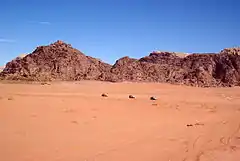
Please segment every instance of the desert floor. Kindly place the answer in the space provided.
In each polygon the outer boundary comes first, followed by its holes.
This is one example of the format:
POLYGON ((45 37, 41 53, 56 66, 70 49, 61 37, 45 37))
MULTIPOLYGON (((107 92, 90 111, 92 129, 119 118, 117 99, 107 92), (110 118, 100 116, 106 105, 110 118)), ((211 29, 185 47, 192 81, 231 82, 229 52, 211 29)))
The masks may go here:
POLYGON ((240 161, 240 88, 236 87, 232 88, 198 88, 165 84, 143 83, 110 83, 102 82, 85 81, 81 82, 57 82, 50 85, 30 84, 18 84, 0 83, 0 160, 3 161, 240 161), (155 96, 159 99, 155 101, 149 100, 150 96, 155 96), (129 94, 136 96, 136 99, 128 99, 129 94), (109 97, 101 97, 101 93, 107 93, 109 97))

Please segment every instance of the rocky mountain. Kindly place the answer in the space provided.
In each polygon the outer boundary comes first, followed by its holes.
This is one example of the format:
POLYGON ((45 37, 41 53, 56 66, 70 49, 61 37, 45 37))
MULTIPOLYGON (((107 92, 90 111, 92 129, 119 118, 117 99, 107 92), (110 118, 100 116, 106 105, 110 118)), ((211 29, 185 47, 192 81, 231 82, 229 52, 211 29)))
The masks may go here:
POLYGON ((76 49, 72 48, 72 46, 61 41, 58 41, 54 43, 47 46, 42 46, 38 47, 34 52, 23 57, 18 57, 10 62, 6 64, 6 67, 1 74, 4 79, 17 80, 45 81, 56 80, 80 80, 84 79, 95 80, 103 80, 105 75, 102 73, 109 73, 111 66, 108 64, 104 63, 99 60, 85 55, 76 49))
POLYGON ((240 86, 240 56, 237 54, 233 54, 224 50, 218 54, 211 53, 203 54, 191 54, 185 57, 179 57, 177 54, 168 52, 154 52, 147 56, 138 60, 125 57, 118 60, 111 70, 112 73, 118 76, 118 79, 122 81, 137 81, 160 82, 166 82, 176 84, 184 84, 194 86, 206 87, 221 86, 240 86))
POLYGON ((8 63, 1 75, 2 79, 39 81, 52 80, 98 80, 116 82, 120 81, 155 82, 165 82, 175 84, 183 84, 192 86, 207 87, 230 86, 240 86, 240 48, 231 48, 220 51, 220 53, 189 54, 170 52, 153 52, 148 56, 138 59, 124 57, 116 61, 116 63, 112 66, 92 57, 85 55, 76 49, 70 47, 72 46, 61 41, 58 41, 47 46, 40 46, 32 53, 27 55, 22 58, 19 57, 8 63))

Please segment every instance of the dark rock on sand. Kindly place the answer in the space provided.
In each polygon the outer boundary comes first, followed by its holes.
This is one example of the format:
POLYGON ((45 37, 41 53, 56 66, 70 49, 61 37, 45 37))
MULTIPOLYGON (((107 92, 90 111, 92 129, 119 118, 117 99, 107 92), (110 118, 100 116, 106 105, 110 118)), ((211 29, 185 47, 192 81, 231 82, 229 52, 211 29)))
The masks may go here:
POLYGON ((135 99, 135 96, 131 95, 129 95, 130 100, 131 99, 135 99))
POLYGON ((100 96, 104 97, 108 97, 108 95, 104 93, 100 96))
POLYGON ((155 97, 150 97, 150 100, 157 100, 157 98, 155 97))

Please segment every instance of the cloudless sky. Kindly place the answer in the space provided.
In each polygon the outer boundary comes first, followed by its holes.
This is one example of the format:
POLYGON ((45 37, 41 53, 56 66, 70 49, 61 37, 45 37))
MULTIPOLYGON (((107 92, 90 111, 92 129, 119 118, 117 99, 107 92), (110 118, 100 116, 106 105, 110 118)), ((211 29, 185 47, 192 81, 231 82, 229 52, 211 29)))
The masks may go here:
POLYGON ((115 60, 127 55, 131 57, 138 58, 148 55, 151 51, 155 50, 185 52, 219 52, 221 49, 229 47, 240 46, 240 0, 66 0, 0 0, 0 65, 4 64, 22 53, 31 53, 38 45, 46 45, 60 39, 68 43, 88 55, 102 59, 103 61, 113 64, 115 60))

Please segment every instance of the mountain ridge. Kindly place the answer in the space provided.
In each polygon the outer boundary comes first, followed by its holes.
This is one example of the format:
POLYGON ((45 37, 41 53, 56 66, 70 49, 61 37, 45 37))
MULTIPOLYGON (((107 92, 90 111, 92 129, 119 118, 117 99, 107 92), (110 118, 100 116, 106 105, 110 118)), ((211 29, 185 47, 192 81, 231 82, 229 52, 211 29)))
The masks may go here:
POLYGON ((139 59, 131 58, 127 56, 121 58, 116 61, 114 65, 110 65, 90 56, 86 56, 80 51, 72 47, 71 45, 59 40, 56 42, 49 45, 37 47, 32 53, 17 58, 6 64, 6 66, 0 75, 2 79, 13 80, 45 81, 60 80, 66 81, 87 80, 96 80, 116 82, 122 81, 145 82, 157 82, 177 84, 183 84, 192 86, 207 87, 211 87, 240 86, 240 48, 227 48, 222 50, 218 53, 195 53, 191 54, 172 52, 155 51, 146 56, 139 59))

